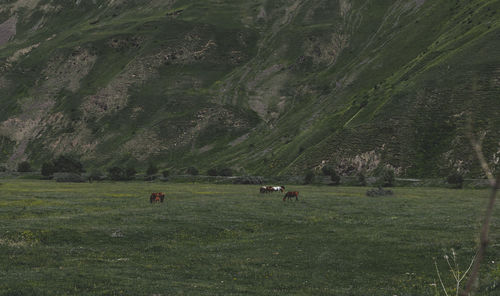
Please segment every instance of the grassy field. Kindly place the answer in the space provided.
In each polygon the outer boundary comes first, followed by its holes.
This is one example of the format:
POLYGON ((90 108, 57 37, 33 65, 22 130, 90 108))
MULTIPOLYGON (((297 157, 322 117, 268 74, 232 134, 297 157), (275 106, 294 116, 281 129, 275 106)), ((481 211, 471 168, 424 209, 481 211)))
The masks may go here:
MULTIPOLYGON (((434 265, 436 259, 446 285, 452 288, 453 282, 443 256, 453 248, 457 251, 460 265, 465 267, 475 252, 479 227, 488 195, 487 190, 457 190, 430 188, 394 188, 395 196, 374 198, 365 196, 366 187, 335 187, 291 186, 287 189, 300 191, 300 201, 283 202, 280 194, 258 194, 258 186, 236 185, 150 183, 145 182, 64 184, 47 181, 7 179, 0 182, 0 295, 440 295, 433 283, 439 284, 434 265), (166 192, 166 203, 150 205, 148 198, 152 191, 166 192)), ((494 287, 500 279, 499 224, 497 209, 491 232, 492 240, 483 269, 479 295, 499 295, 500 291, 494 287)))

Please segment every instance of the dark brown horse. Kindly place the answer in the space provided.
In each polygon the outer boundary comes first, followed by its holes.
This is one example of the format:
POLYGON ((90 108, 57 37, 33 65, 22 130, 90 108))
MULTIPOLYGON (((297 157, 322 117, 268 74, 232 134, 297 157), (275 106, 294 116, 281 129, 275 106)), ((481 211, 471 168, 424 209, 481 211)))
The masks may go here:
POLYGON ((150 203, 156 202, 155 203, 159 202, 163 202, 165 197, 165 195, 161 192, 157 193, 152 193, 150 197, 150 203))
POLYGON ((283 198, 283 201, 286 201, 286 199, 290 200, 290 199, 294 197, 295 197, 297 201, 298 199, 299 192, 293 191, 295 192, 290 191, 288 192, 287 192, 283 198))

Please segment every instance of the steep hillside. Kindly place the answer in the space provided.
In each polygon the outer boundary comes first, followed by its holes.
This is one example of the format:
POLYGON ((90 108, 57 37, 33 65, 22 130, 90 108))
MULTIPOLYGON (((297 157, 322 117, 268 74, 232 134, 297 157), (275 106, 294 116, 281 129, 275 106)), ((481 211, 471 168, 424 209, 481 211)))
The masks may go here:
POLYGON ((0 161, 11 167, 26 159, 37 165, 54 155, 71 154, 80 157, 88 167, 132 164, 142 168, 154 161, 161 167, 182 169, 193 165, 199 168, 230 167, 243 173, 262 174, 303 174, 305 170, 331 164, 346 174, 389 166, 404 176, 436 176, 459 170, 475 176, 479 174, 466 134, 466 121, 471 118, 476 132, 485 135, 485 151, 492 164, 500 158, 500 51, 500 1, 350 0, 320 0, 238 1, 220 0, 116 1, 10 0, 0 6, 0 161))

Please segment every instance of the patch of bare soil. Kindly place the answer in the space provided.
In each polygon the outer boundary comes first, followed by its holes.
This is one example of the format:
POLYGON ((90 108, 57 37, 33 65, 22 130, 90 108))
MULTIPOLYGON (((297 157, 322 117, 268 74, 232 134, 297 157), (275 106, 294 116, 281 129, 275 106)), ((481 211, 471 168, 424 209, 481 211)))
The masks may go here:
MULTIPOLYGON (((353 175, 360 172, 366 172, 370 173, 377 169, 381 163, 381 156, 382 152, 385 148, 385 144, 376 149, 362 153, 352 157, 345 157, 338 159, 334 162, 337 164, 335 169, 341 174, 349 175, 353 175)), ((385 167, 392 170, 397 174, 399 174, 402 172, 402 168, 392 166, 388 164, 385 167)), ((330 164, 330 160, 323 160, 320 165, 319 165, 314 168, 319 171, 322 167, 330 164)))
POLYGON ((135 137, 134 137, 123 145, 120 150, 120 153, 128 153, 138 160, 142 161, 148 158, 149 156, 154 155, 159 153, 165 149, 165 145, 160 141, 160 137, 154 131, 148 130, 142 130, 137 133, 135 137))
MULTIPOLYGON (((22 112, 15 116, 8 119, 0 124, 0 135, 4 135, 18 143, 13 154, 9 160, 9 166, 23 159, 28 143, 33 140, 41 138, 49 128, 58 128, 68 124, 60 125, 65 123, 60 113, 50 114, 50 111, 55 104, 54 95, 64 88, 74 91, 78 89, 80 80, 87 75, 95 62, 96 57, 89 54, 86 50, 76 49, 70 57, 57 57, 52 60, 43 72, 44 78, 37 82, 36 97, 28 97, 19 102, 22 112)), ((79 144, 75 142, 75 147, 79 144)))
POLYGON ((355 156, 351 158, 345 158, 341 160, 338 165, 340 167, 338 168, 341 173, 351 174, 354 172, 359 172, 363 171, 370 172, 377 168, 381 161, 381 155, 379 151, 371 150, 373 151, 368 151, 355 156))
POLYGON ((319 64, 323 64, 330 65, 334 64, 341 52, 348 46, 349 38, 347 35, 339 33, 332 33, 330 38, 326 38, 310 37, 305 50, 305 55, 312 57, 314 63, 319 64))
POLYGON ((44 122, 45 116, 55 103, 50 100, 43 100, 27 99, 22 105, 22 113, 16 117, 12 117, 0 124, 0 135, 6 136, 11 139, 17 142, 17 145, 14 152, 9 159, 8 165, 9 167, 25 158, 24 152, 30 140, 40 137, 43 131, 47 127, 44 122))
POLYGON ((206 145, 200 148, 198 151, 201 153, 207 152, 211 150, 216 146, 212 144, 208 144, 210 145, 206 145))
POLYGON ((15 2, 12 8, 12 11, 16 11, 21 8, 23 8, 32 9, 36 7, 40 1, 41 0, 19 0, 15 2))
POLYGON ((11 82, 4 77, 2 76, 0 76, 0 88, 5 88, 9 86, 11 82))
POLYGON ((342 17, 346 17, 351 10, 352 6, 351 2, 347 0, 340 0, 340 13, 342 17))
POLYGON ((7 43, 16 33, 17 17, 13 16, 1 24, 0 25, 0 46, 1 46, 7 43))
POLYGON ((283 71, 283 65, 277 64, 264 70, 247 84, 247 89, 255 93, 255 95, 250 95, 248 101, 250 108, 256 112, 259 116, 265 120, 269 120, 275 118, 277 118, 282 110, 280 107, 284 106, 283 98, 280 94, 289 75, 287 71, 283 71))
POLYGON ((84 156, 84 158, 82 159, 91 158, 99 142, 92 134, 92 131, 82 122, 72 123, 60 113, 57 113, 49 116, 58 118, 49 119, 50 125, 52 128, 53 132, 59 135, 57 138, 47 138, 44 142, 44 146, 49 148, 55 155, 62 154, 69 151, 76 152, 84 156), (67 130, 71 127, 74 132, 68 133, 63 133, 62 130, 67 130))
MULTIPOLYGON (((200 109, 193 119, 181 126, 174 123, 167 123, 162 126, 155 129, 145 130, 139 132, 119 149, 119 153, 127 153, 139 160, 143 160, 152 155, 158 154, 179 147, 190 145, 193 152, 203 153, 214 148, 214 145, 208 144, 196 150, 196 138, 215 122, 222 124, 228 128, 241 128, 248 127, 249 123, 245 120, 237 116, 232 112, 223 108, 216 107, 212 108, 200 109), (163 129, 168 128, 173 128, 168 139, 159 137, 159 128, 163 129)), ((239 141, 244 141, 242 137, 239 141)))
POLYGON ((246 134, 245 134, 230 142, 229 145, 231 146, 235 146, 243 142, 249 138, 250 134, 248 133, 246 134))
POLYGON ((66 88, 74 92, 80 87, 80 80, 84 78, 90 71, 94 65, 97 58, 97 56, 90 54, 88 50, 79 48, 76 48, 69 57, 63 56, 59 56, 50 61, 47 67, 43 72, 43 75, 45 80, 42 84, 43 93, 49 96, 52 96, 61 89, 66 88))
POLYGON ((11 56, 7 59, 7 62, 12 63, 17 61, 20 57, 29 53, 40 45, 40 43, 35 43, 37 44, 34 44, 25 48, 18 50, 11 56))
MULTIPOLYGON (((123 108, 127 105, 130 89, 137 85, 158 75, 158 69, 165 65, 191 63, 205 58, 217 45, 213 40, 203 40, 200 36, 193 32, 185 35, 185 40, 182 44, 172 47, 161 48, 154 54, 132 60, 121 73, 117 74, 111 82, 105 87, 101 89, 95 94, 85 98, 81 108, 85 117, 94 117, 99 118, 107 114, 115 112, 123 108)), ((135 38, 130 38, 126 40, 114 38, 108 42, 109 46, 117 50, 123 47, 132 46, 138 46, 143 40, 135 38)))

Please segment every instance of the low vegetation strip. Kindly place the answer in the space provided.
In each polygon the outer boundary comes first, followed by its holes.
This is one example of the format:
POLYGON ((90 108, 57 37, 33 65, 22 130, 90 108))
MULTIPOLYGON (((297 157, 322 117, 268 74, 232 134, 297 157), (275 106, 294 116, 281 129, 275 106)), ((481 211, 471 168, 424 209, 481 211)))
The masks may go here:
MULTIPOLYGON (((443 281, 451 287, 454 282, 442 255, 452 248, 457 252, 460 265, 467 266, 475 252, 482 212, 488 196, 488 190, 458 190, 438 188, 393 188, 394 196, 366 197, 366 188, 357 187, 305 186, 287 186, 291 191, 300 191, 300 199, 283 202, 283 193, 260 194, 257 185, 228 185, 120 182, 64 184, 48 181, 3 179, 0 186, 0 295, 319 295, 438 295, 434 258, 442 272, 443 281), (150 204, 149 199, 151 192, 165 192, 165 202, 150 204)), ((488 250, 477 295, 493 295, 498 292, 495 283, 500 280, 499 249, 494 247, 488 250)), ((496 246, 499 238, 499 219, 493 221, 491 232, 492 246, 496 246)))

